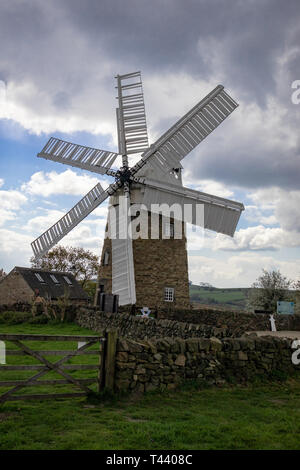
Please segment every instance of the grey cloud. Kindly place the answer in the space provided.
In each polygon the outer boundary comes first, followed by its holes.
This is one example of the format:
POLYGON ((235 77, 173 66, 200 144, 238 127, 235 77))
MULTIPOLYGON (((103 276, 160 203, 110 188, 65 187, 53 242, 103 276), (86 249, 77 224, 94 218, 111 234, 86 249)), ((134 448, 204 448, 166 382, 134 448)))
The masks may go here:
MULTIPOLYGON (((228 0, 224 2, 209 0, 153 0, 149 2, 138 0, 54 0, 47 2, 36 0, 2 0, 0 8, 0 41, 2 48, 0 59, 0 76, 7 82, 31 81, 48 95, 52 104, 62 112, 75 103, 73 111, 79 113, 91 109, 91 119, 114 119, 110 98, 113 92, 113 75, 139 69, 143 70, 143 76, 160 73, 163 80, 168 74, 180 71, 201 80, 222 79, 237 101, 258 104, 262 110, 267 108, 269 96, 275 96, 288 112, 282 123, 296 133, 300 126, 300 108, 290 102, 290 81, 300 78, 299 67, 299 0, 228 0), (278 61, 291 50, 295 50, 282 67, 282 74, 278 79, 278 61)), ((227 127, 207 139, 184 164, 197 178, 213 179, 232 185, 252 188, 272 185, 299 188, 299 165, 300 145, 284 150, 266 143, 262 134, 258 140, 240 134, 233 122, 225 122, 227 127), (229 131, 231 138, 229 143, 226 135, 229 131)), ((164 118, 155 126, 163 131, 169 119, 164 118)), ((37 99, 31 106, 38 111, 40 105, 37 99)))
POLYGON ((234 129, 232 129, 232 148, 225 150, 214 145, 209 145, 208 140, 204 151, 200 152, 195 151, 193 155, 187 162, 183 164, 187 171, 192 175, 194 180, 209 179, 221 181, 229 186, 229 190, 235 187, 242 187, 250 189, 269 187, 276 186, 293 189, 299 189, 300 165, 300 157, 291 152, 287 152, 283 155, 281 151, 277 153, 269 151, 259 146, 256 148, 255 140, 251 148, 244 148, 238 143, 239 137, 234 135, 234 129))

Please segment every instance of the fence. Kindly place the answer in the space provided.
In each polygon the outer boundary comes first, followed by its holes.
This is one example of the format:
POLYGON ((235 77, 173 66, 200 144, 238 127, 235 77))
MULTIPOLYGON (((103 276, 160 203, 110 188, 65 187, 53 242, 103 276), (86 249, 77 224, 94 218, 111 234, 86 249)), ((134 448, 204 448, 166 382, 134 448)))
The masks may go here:
POLYGON ((43 399, 77 397, 85 396, 95 392, 87 386, 96 383, 98 392, 105 388, 113 390, 114 384, 114 370, 117 335, 115 331, 106 331, 105 337, 97 336, 52 335, 12 334, 0 334, 0 341, 7 342, 11 342, 20 349, 6 349, 6 356, 28 356, 37 360, 41 364, 32 364, 0 365, 0 372, 13 371, 22 371, 39 370, 36 374, 28 378, 21 380, 4 380, 0 381, 0 387, 12 387, 0 396, 0 403, 10 400, 43 399), (65 341, 80 342, 77 350, 36 350, 24 344, 24 341, 65 341), (81 391, 61 393, 29 394, 15 395, 14 393, 25 387, 32 386, 43 386, 48 385, 52 386, 71 384, 81 391), (69 360, 77 356, 83 355, 98 355, 99 359, 97 364, 64 364, 69 360), (71 372, 81 370, 97 370, 97 376, 93 378, 76 378, 70 373, 66 372, 68 370, 71 372), (54 372, 64 378, 61 379, 37 380, 50 372, 54 372), (64 356, 56 362, 51 362, 44 356, 64 356), (98 343, 98 349, 87 350, 98 343))

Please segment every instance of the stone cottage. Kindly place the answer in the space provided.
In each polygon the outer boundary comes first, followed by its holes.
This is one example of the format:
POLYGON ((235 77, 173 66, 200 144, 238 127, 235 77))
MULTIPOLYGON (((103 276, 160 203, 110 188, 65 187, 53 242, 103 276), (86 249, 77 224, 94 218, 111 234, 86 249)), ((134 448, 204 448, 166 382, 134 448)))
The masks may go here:
POLYGON ((75 303, 86 304, 90 300, 87 294, 76 280, 74 276, 67 272, 48 271, 32 268, 18 267, 14 267, 10 273, 5 278, 0 281, 0 305, 11 305, 17 303, 30 303, 37 296, 50 301, 56 301, 60 298, 66 296, 70 302, 75 303))

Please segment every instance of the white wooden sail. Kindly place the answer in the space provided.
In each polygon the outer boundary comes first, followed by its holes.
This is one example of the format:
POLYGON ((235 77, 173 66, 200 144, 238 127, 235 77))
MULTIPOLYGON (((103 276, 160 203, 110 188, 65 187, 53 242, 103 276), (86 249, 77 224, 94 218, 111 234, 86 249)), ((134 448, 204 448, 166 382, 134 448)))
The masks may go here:
POLYGON ((202 226, 207 229, 228 235, 233 236, 242 211, 244 210, 244 205, 238 202, 183 187, 164 182, 145 180, 144 194, 142 203, 147 207, 149 211, 155 212, 159 211, 156 205, 166 204, 170 206, 177 203, 182 208, 181 213, 184 220, 192 224, 202 226), (200 217, 202 208, 204 212, 203 217, 200 217), (198 212, 197 205, 202 205, 198 212), (186 207, 183 205, 190 205, 190 208, 186 207))
POLYGON ((114 163, 118 155, 117 153, 88 147, 72 143, 51 137, 42 150, 37 156, 42 158, 87 170, 100 174, 107 174, 115 177, 115 171, 111 170, 111 167, 114 163))
POLYGON ((117 109, 117 117, 119 144, 119 150, 120 154, 125 155, 136 153, 140 153, 144 151, 149 147, 143 91, 141 76, 141 72, 135 72, 129 74, 117 76, 117 83, 119 107, 117 109))
POLYGON ((35 257, 37 258, 41 257, 56 244, 76 226, 80 222, 86 217, 109 196, 109 190, 104 191, 100 183, 99 183, 90 191, 67 213, 59 220, 34 241, 31 244, 35 257))
POLYGON ((147 161, 152 166, 162 173, 166 173, 175 168, 181 168, 180 161, 189 153, 206 137, 224 121, 238 105, 225 91, 223 85, 219 85, 186 114, 153 144, 142 156, 140 161, 131 169, 134 175, 147 161))
POLYGON ((122 197, 123 203, 115 207, 110 209, 110 216, 109 220, 112 245, 112 293, 119 295, 119 305, 135 304, 136 300, 135 281, 134 270, 133 251, 131 234, 128 229, 130 229, 128 214, 129 204, 129 197, 122 197), (116 210, 114 219, 111 214, 113 210, 116 210), (114 227, 111 226, 115 223, 114 227))

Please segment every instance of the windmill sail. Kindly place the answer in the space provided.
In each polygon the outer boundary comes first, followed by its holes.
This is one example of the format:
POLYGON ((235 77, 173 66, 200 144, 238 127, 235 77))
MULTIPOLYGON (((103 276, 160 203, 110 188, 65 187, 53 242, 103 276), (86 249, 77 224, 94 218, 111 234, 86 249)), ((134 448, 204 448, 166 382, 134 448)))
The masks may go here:
POLYGON ((99 182, 95 187, 84 196, 71 210, 33 242, 31 244, 35 257, 38 258, 42 256, 66 235, 81 221, 86 217, 109 196, 108 189, 104 191, 99 182))
POLYGON ((185 218, 186 221, 195 225, 203 226, 205 228, 220 233, 233 236, 242 211, 244 210, 244 205, 238 202, 211 195, 184 187, 177 186, 167 183, 163 183, 156 181, 146 180, 146 184, 142 203, 153 212, 157 210, 154 205, 166 204, 170 206, 177 204, 181 206, 182 210, 181 212, 182 216, 188 214, 188 219, 185 218), (204 210, 203 218, 197 218, 198 213, 196 207, 201 204, 204 210), (191 210, 191 215, 185 212, 185 204, 190 206, 191 210))
POLYGON ((135 304, 136 298, 134 268, 132 239, 128 230, 128 217, 129 197, 122 197, 123 203, 116 207, 116 219, 112 220, 111 213, 112 208, 110 211, 110 225, 111 235, 113 229, 112 244, 112 293, 119 295, 119 305, 135 304), (112 225, 115 221, 118 221, 113 228, 112 225))
POLYGON ((141 76, 141 71, 124 75, 118 75, 117 77, 118 87, 117 85, 118 93, 119 107, 117 110, 117 117, 119 144, 119 150, 120 154, 125 155, 142 152, 149 148, 143 91, 141 76))
POLYGON ((79 145, 51 137, 41 152, 36 156, 43 158, 87 170, 101 174, 106 174, 114 176, 115 172, 110 169, 118 156, 118 154, 114 152, 106 151, 79 145))
POLYGON ((206 137, 227 118, 238 105, 225 91, 223 86, 219 85, 176 123, 142 155, 141 161, 136 164, 131 170, 134 175, 148 160, 150 165, 162 173, 166 173, 175 168, 181 168, 180 161, 190 152, 206 137))

